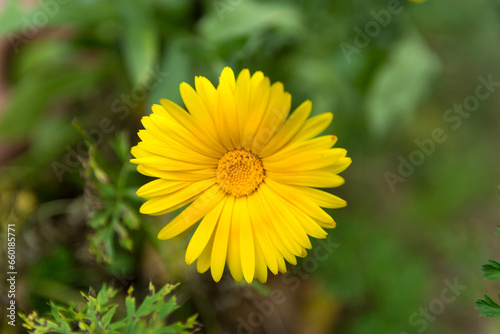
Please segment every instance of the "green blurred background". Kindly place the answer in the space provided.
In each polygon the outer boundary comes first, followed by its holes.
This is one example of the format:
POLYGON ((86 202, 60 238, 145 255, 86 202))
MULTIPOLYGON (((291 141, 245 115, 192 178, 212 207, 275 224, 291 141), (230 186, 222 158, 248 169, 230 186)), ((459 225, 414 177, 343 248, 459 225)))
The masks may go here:
MULTIPOLYGON (((49 299, 59 303, 81 300, 79 292, 108 283, 123 293, 132 283, 138 292, 145 291, 149 280, 159 286, 171 281, 181 281, 179 320, 198 312, 203 333, 397 333, 499 333, 500 320, 480 317, 474 302, 484 294, 497 295, 500 285, 484 280, 480 267, 490 258, 500 258, 500 239, 494 234, 499 216, 500 83, 500 0, 373 1, 139 0, 78 0, 14 1, 0 1, 0 172, 1 264, 6 258, 6 224, 17 224, 17 311, 47 313, 49 299), (333 251, 320 258, 313 252, 286 276, 271 277, 268 284, 237 284, 228 279, 214 285, 209 274, 200 275, 184 264, 184 253, 189 237, 179 241, 156 241, 157 231, 177 213, 155 218, 139 216, 135 190, 146 181, 127 161, 128 146, 135 145, 141 117, 162 97, 181 103, 178 85, 184 81, 194 85, 194 75, 204 75, 215 83, 224 65, 240 69, 261 70, 274 81, 281 81, 293 97, 293 108, 306 99, 314 101, 313 113, 334 112, 334 123, 327 131, 339 136, 338 146, 347 148, 354 164, 343 174, 347 184, 331 191, 348 201, 348 207, 331 213, 339 225, 327 237, 333 251), (94 143, 89 156, 84 138, 87 134, 94 143), (272 305, 265 302, 279 295, 272 305), (448 286, 459 284, 454 292, 448 286)), ((2 305, 1 333, 24 333, 19 318, 15 328, 8 325, 2 305)), ((1 304, 8 303, 6 292, 2 289, 1 304)), ((6 266, 2 265, 0 276, 5 283, 6 266)), ((325 249, 325 244, 315 242, 316 249, 325 249)))

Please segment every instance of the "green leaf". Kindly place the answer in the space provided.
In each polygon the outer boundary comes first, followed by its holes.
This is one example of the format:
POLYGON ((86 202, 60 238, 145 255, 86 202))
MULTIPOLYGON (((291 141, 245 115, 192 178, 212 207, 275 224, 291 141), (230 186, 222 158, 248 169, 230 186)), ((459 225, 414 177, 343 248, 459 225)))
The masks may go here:
POLYGON ((118 306, 119 305, 112 305, 102 318, 102 322, 103 326, 108 327, 111 323, 111 321, 115 313, 118 306))
POLYGON ((394 48, 388 58, 375 75, 372 82, 366 98, 366 109, 371 132, 379 136, 384 134, 391 128, 402 123, 408 123, 412 118, 418 106, 430 92, 432 81, 440 69, 440 62, 436 56, 417 33, 413 32, 406 35, 394 48))
POLYGON ((0 132, 3 138, 17 138, 22 136, 30 129, 37 124, 44 113, 52 102, 57 99, 76 98, 82 97, 87 91, 92 90, 101 77, 102 73, 80 68, 72 68, 71 71, 61 70, 56 71, 53 67, 45 67, 36 74, 25 76, 15 87, 11 95, 5 108, 5 113, 0 123, 0 132))
POLYGON ((165 319, 174 311, 178 308, 175 297, 165 299, 177 285, 166 284, 161 290, 156 293, 154 286, 150 282, 148 295, 144 300, 142 304, 135 311, 135 300, 130 289, 126 302, 127 312, 127 317, 124 323, 127 323, 126 333, 187 333, 187 329, 194 327, 196 316, 192 317, 184 324, 178 322, 172 325, 168 326, 163 325, 165 319), (136 320, 141 318, 141 322, 136 320))
POLYGON ((125 62, 129 75, 134 86, 143 86, 150 76, 150 73, 157 63, 159 52, 159 38, 158 31, 153 24, 154 20, 153 11, 149 2, 137 0, 130 0, 120 3, 121 15, 125 29, 122 44, 125 62))
POLYGON ((484 295, 485 300, 478 300, 476 301, 477 309, 481 310, 482 311, 481 315, 483 316, 500 318, 500 305, 494 301, 488 296, 484 295))
POLYGON ((61 306, 50 302, 52 318, 40 317, 35 311, 29 315, 19 314, 24 323, 24 327, 31 333, 39 334, 52 333, 65 333, 69 334, 76 333, 70 330, 77 323, 80 330, 85 330, 91 333, 103 333, 107 334, 120 333, 144 333, 148 334, 155 333, 187 333, 196 324, 196 316, 192 316, 184 323, 177 322, 171 325, 166 325, 166 319, 178 306, 174 297, 167 298, 167 295, 177 286, 167 284, 156 294, 154 286, 150 284, 150 293, 136 311, 135 297, 132 297, 133 287, 130 288, 125 303, 127 314, 125 318, 112 322, 118 305, 108 303, 117 294, 115 290, 104 285, 97 295, 90 287, 88 294, 81 293, 87 303, 77 305, 72 304, 68 307, 61 306))
POLYGON ((4 5, 3 3, 2 11, 0 11, 0 36, 2 36, 8 32, 10 32, 20 28, 22 25, 22 17, 23 13, 20 9, 19 2, 15 0, 8 0, 4 5))
POLYGON ((47 27, 68 23, 74 24, 79 23, 85 24, 101 22, 116 18, 116 5, 114 1, 107 0, 95 1, 70 1, 36 2, 27 10, 22 9, 23 7, 18 0, 9 0, 0 13, 0 36, 7 35, 7 39, 12 39, 15 35, 28 43, 36 32, 47 27), (45 24, 38 23, 41 17, 44 18, 45 24))
POLYGON ((126 194, 128 190, 126 186, 129 173, 134 167, 127 161, 130 149, 128 141, 122 132, 110 143, 122 161, 118 174, 108 167, 98 149, 76 120, 73 125, 83 138, 89 149, 89 157, 83 162, 86 187, 93 196, 91 209, 88 224, 95 230, 89 239, 89 251, 96 256, 98 262, 110 264, 115 260, 115 239, 118 238, 118 242, 121 247, 130 251, 133 249, 133 241, 129 230, 140 228, 140 218, 130 204, 132 198, 126 194))
POLYGON ((500 279, 500 263, 492 260, 488 260, 490 264, 482 265, 482 269, 486 278, 491 280, 500 279))
POLYGON ((116 154, 120 159, 123 163, 127 163, 130 155, 130 145, 128 137, 126 131, 122 131, 118 133, 118 134, 110 143, 111 146, 114 150, 116 154))
POLYGON ((288 35, 292 36, 298 33, 302 29, 303 23, 302 17, 297 8, 290 4, 284 2, 276 3, 268 3, 246 0, 242 1, 216 1, 212 2, 213 12, 206 16, 200 23, 200 30, 205 39, 212 43, 221 44, 227 41, 248 36, 252 36, 273 29, 278 30, 288 35))
POLYGON ((155 80, 157 84, 149 96, 149 105, 158 104, 161 98, 166 98, 180 105, 183 103, 181 97, 179 89, 179 84, 184 81, 190 76, 190 62, 188 57, 186 57, 186 49, 188 41, 183 39, 178 39, 169 42, 167 49, 161 61, 161 71, 155 80))

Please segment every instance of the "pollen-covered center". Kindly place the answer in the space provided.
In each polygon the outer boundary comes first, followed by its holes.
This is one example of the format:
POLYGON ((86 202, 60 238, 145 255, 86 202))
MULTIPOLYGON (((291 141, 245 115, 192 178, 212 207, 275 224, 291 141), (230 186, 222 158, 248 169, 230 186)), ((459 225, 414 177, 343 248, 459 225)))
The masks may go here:
POLYGON ((223 190, 237 197, 250 194, 255 191, 264 178, 264 170, 262 162, 256 155, 243 149, 239 150, 229 151, 220 158, 216 173, 216 179, 223 190))

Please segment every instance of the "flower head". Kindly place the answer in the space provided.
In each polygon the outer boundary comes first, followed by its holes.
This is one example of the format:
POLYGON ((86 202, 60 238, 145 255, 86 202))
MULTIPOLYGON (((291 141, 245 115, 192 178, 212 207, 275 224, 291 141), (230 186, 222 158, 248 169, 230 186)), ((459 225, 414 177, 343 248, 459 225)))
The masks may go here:
POLYGON ((317 137, 331 123, 332 113, 325 113, 309 118, 312 108, 311 101, 304 101, 290 116, 291 96, 279 81, 271 85, 269 80, 261 71, 251 75, 247 69, 243 70, 236 79, 232 70, 227 67, 222 71, 217 89, 204 77, 195 77, 195 89, 186 83, 180 84, 180 92, 187 110, 168 100, 161 100, 161 105, 153 105, 151 114, 141 119, 145 129, 138 132, 141 142, 131 150, 140 173, 157 178, 138 189, 137 195, 146 199, 140 210, 142 214, 161 215, 190 204, 159 232, 158 239, 169 239, 186 234, 199 222, 186 251, 186 263, 190 264, 197 260, 197 270, 202 273, 210 268, 214 280, 219 282, 226 264, 235 280, 251 282, 255 277, 264 283, 267 279, 268 269, 274 274, 286 271, 285 260, 292 264, 297 264, 296 257, 304 257, 312 246, 308 237, 325 238, 327 234, 323 228, 335 228, 335 221, 321 208, 338 208, 346 205, 345 201, 329 193, 316 189, 341 186, 345 180, 337 174, 347 168, 351 162, 344 149, 333 147, 338 137, 329 135, 317 137))

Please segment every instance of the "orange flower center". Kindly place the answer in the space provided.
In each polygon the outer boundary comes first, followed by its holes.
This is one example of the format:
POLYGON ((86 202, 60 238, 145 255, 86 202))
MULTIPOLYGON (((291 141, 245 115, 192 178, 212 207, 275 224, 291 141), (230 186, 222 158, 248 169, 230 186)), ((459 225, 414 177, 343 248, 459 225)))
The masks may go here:
POLYGON ((216 179, 223 190, 237 197, 250 194, 255 191, 264 178, 264 170, 262 162, 259 157, 254 154, 243 149, 239 149, 228 152, 221 157, 218 163, 216 174, 216 179))

